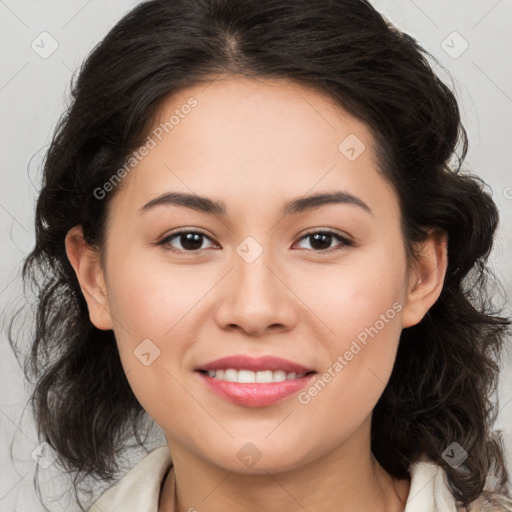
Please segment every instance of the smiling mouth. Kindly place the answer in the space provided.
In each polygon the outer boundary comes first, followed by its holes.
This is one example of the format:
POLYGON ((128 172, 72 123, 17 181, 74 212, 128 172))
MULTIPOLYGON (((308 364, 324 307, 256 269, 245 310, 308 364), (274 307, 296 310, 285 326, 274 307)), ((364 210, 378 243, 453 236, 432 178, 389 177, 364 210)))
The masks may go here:
POLYGON ((302 373, 288 372, 282 370, 270 371, 272 370, 254 371, 243 369, 238 370, 233 368, 229 369, 209 370, 196 370, 199 372, 216 380, 246 384, 252 384, 256 383, 267 384, 286 381, 289 380, 294 380, 317 373, 316 371, 310 371, 302 373))

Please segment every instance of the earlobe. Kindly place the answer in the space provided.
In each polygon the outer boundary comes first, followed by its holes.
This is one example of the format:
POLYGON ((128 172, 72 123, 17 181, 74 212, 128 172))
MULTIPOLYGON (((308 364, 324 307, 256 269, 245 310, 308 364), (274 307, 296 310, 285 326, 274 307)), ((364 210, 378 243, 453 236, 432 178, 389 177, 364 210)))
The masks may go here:
POLYGON ((422 243, 420 254, 416 262, 414 271, 410 273, 410 278, 405 305, 402 316, 402 327, 409 327, 418 324, 440 296, 443 286, 447 268, 448 261, 447 246, 447 235, 445 232, 431 231, 427 240, 422 243))
POLYGON ((91 322, 99 329, 106 330, 112 329, 112 321, 103 270, 99 254, 90 247, 86 242, 83 235, 82 227, 78 225, 70 229, 67 234, 65 240, 65 244, 67 256, 77 276, 82 292, 87 303, 91 322))

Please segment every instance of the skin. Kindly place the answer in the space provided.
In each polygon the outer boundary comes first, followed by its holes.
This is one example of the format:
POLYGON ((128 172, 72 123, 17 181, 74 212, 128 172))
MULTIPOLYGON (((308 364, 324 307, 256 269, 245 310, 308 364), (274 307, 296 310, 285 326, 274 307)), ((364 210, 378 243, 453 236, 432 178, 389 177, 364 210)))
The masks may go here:
MULTIPOLYGON (((396 190, 378 173, 372 136, 367 126, 322 94, 282 80, 255 80, 231 76, 187 89, 165 100, 155 126, 194 96, 199 103, 125 178, 110 206, 104 267, 95 251, 84 243, 80 226, 75 226, 66 236, 66 249, 88 303, 91 322, 100 329, 113 329, 126 375, 139 402, 164 431, 174 462, 179 512, 190 510, 302 511, 317 512, 400 511, 405 507, 410 481, 392 479, 377 462, 370 450, 370 416, 392 373, 401 330, 419 322, 441 293, 447 262, 446 236, 432 232, 421 248, 421 256, 413 266, 407 265, 396 190), (350 348, 352 341, 397 302, 402 308, 308 404, 301 404, 295 395, 269 407, 250 408, 230 403, 209 391, 193 370, 195 366, 231 354, 276 355, 324 372, 350 348), (226 203, 226 218, 174 205, 161 205, 142 214, 138 210, 150 200, 167 191, 191 192, 226 203), (285 202, 308 194, 346 190, 368 204, 372 214, 353 204, 332 204, 283 217, 279 210, 285 202), (180 228, 204 231, 195 254, 185 253, 179 235, 162 247, 154 244, 180 228), (352 162, 337 147, 350 134, 355 134, 367 148, 352 162), (335 237, 320 246, 304 234, 329 228, 357 243, 346 247, 335 237), (133 352, 147 337, 160 349, 160 355, 146 367, 133 352), (264 251, 249 264, 235 250, 250 235, 264 251), (259 449, 261 460, 247 468, 236 455, 249 441, 259 449), (317 247, 332 249, 322 255, 317 247)), ((159 512, 171 512, 168 477, 160 497, 159 512)))

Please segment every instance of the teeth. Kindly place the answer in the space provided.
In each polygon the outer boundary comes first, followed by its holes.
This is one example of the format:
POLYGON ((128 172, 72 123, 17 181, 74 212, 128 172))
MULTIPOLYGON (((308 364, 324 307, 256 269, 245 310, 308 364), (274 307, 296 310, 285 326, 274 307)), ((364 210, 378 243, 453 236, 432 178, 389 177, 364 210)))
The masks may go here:
POLYGON ((228 369, 224 370, 209 370, 208 375, 213 378, 230 382, 247 383, 264 383, 281 382, 285 380, 291 380, 305 376, 305 373, 297 374, 294 372, 287 373, 281 370, 275 371, 260 371, 256 372, 244 369, 240 370, 232 369, 228 369))

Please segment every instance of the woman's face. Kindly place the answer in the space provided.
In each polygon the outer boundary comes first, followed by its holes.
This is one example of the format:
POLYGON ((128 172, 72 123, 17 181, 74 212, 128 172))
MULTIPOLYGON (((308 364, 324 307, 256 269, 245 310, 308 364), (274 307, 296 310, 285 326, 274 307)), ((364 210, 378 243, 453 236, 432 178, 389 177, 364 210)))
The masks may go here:
MULTIPOLYGON (((236 472, 276 471, 297 468, 343 446, 354 451, 368 449, 371 413, 390 377, 402 328, 419 320, 406 304, 415 280, 407 271, 397 194, 377 171, 372 137, 366 126, 319 93, 282 81, 255 81, 230 77, 181 91, 166 102, 135 167, 125 174, 123 186, 110 205, 104 274, 105 302, 89 299, 91 319, 99 328, 113 328, 125 373, 140 403, 164 431, 174 456, 186 453, 236 472), (284 384, 226 384, 221 374, 211 378, 198 371, 216 359, 240 355, 256 358, 269 355, 290 361, 316 373, 284 384), (204 197, 173 204, 171 199, 150 203, 163 195, 173 193, 204 197), (318 194, 339 194, 338 200, 316 201, 307 199, 318 194), (222 213, 208 206, 212 202, 222 204, 222 213), (192 234, 172 237, 179 229, 192 234)), ((235 378, 279 378, 280 374, 240 372, 235 378)))

